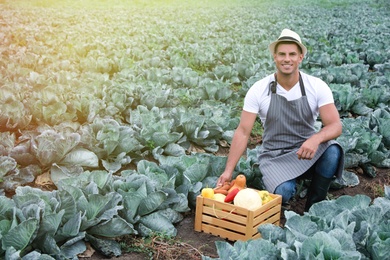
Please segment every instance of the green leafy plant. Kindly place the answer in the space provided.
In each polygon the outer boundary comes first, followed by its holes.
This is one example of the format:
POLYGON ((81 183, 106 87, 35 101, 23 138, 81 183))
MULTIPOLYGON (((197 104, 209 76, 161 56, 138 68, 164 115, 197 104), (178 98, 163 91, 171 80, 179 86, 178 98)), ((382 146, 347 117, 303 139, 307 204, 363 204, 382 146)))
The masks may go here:
MULTIPOLYGON (((371 205, 371 199, 364 195, 358 195, 353 197, 345 195, 333 200, 321 202, 313 205, 308 212, 302 216, 291 211, 285 212, 287 221, 284 228, 270 224, 259 225, 258 229, 263 238, 246 241, 238 241, 233 244, 223 241, 216 242, 219 259, 228 259, 256 258, 260 256, 285 259, 289 258, 298 259, 316 258, 359 259, 381 259, 386 256, 390 240, 389 231, 389 221, 388 217, 390 202, 390 188, 385 185, 385 197, 377 197, 371 205)), ((204 259, 213 259, 208 256, 204 259)))

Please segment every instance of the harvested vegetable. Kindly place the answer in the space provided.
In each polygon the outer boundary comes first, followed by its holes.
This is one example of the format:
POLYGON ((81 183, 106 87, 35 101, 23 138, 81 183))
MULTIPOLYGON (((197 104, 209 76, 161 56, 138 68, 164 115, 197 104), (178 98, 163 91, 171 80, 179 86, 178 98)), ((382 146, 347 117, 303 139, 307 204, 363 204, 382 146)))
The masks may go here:
POLYGON ((228 193, 229 188, 230 190, 231 184, 230 182, 225 182, 224 185, 223 185, 219 187, 214 188, 214 193, 216 194, 220 193, 218 194, 222 194, 227 195, 228 193))
POLYGON ((215 194, 213 198, 215 200, 220 202, 224 202, 224 201, 226 197, 227 196, 219 193, 217 194, 215 194))
POLYGON ((245 187, 246 189, 246 179, 245 175, 241 174, 240 174, 232 181, 232 185, 228 191, 229 193, 236 188, 238 188, 240 190, 244 189, 245 187))
POLYGON ((227 194, 225 200, 223 201, 228 203, 233 201, 236 195, 240 190, 239 188, 235 188, 235 189, 227 194))
MULTIPOLYGON (((224 202, 224 201, 226 197, 226 195, 219 193, 217 194, 215 194, 213 198, 215 200, 220 202, 224 202)), ((220 210, 222 209, 216 206, 212 206, 216 208, 214 209, 218 209, 220 210)))
POLYGON ((201 196, 205 198, 213 198, 214 196, 214 190, 211 188, 203 188, 201 192, 201 196))
POLYGON ((258 193, 262 201, 262 204, 265 204, 273 199, 270 195, 268 191, 266 190, 262 190, 258 191, 258 193))
POLYGON ((228 193, 228 191, 227 190, 219 189, 214 189, 214 193, 216 194, 220 194, 227 195, 228 193))
POLYGON ((262 205, 262 201, 257 191, 253 189, 249 188, 246 188, 241 190, 235 195, 234 200, 234 205, 239 206, 245 208, 249 210, 254 210, 260 208, 262 205))

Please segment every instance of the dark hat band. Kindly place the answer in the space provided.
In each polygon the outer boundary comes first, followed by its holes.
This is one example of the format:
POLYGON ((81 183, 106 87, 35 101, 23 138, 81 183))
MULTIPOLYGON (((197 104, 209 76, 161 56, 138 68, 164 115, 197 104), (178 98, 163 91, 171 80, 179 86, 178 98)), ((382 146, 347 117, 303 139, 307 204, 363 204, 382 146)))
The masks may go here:
POLYGON ((277 40, 280 41, 287 40, 291 40, 299 43, 300 42, 296 39, 292 37, 288 36, 284 36, 282 37, 281 37, 277 40))

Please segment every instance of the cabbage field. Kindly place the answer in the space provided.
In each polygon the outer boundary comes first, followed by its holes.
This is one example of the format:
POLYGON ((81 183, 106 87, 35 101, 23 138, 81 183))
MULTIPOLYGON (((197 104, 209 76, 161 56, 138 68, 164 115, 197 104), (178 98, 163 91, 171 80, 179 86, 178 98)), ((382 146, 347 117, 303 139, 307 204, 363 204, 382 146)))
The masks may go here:
MULTIPOLYGON (((175 226, 195 204, 195 199, 202 187, 213 186, 225 165, 226 157, 217 155, 220 147, 228 147, 238 123, 244 95, 254 82, 273 72, 275 68, 267 45, 278 37, 283 27, 297 31, 308 48, 308 54, 301 66, 302 71, 321 78, 331 86, 343 125, 343 134, 337 139, 344 148, 346 159, 343 180, 332 185, 338 187, 358 185, 358 177, 348 169, 358 167, 374 178, 377 168, 390 168, 390 4, 385 0, 304 0, 300 1, 278 0, 216 1, 142 0, 53 1, 47 0, 1 0, 0 8, 0 259, 77 259, 77 255, 86 251, 86 240, 109 257, 121 255, 120 245, 112 238, 132 234, 146 237, 156 232, 176 236, 175 226)), ((319 207, 301 218, 291 213, 289 217, 295 228, 263 227, 264 239, 231 247, 220 242, 221 251, 239 259, 242 249, 257 248, 256 253, 286 259, 321 255, 335 259, 389 259, 385 252, 390 245, 390 192, 386 187, 386 196, 371 203, 365 197, 347 198, 324 204, 332 216, 324 214, 319 207), (332 244, 333 251, 314 246, 318 242, 332 244)), ((256 161, 257 148, 248 150, 237 166, 234 174, 244 173, 251 187, 263 189, 262 177, 256 161)), ((261 135, 261 124, 257 122, 253 135, 261 135)))

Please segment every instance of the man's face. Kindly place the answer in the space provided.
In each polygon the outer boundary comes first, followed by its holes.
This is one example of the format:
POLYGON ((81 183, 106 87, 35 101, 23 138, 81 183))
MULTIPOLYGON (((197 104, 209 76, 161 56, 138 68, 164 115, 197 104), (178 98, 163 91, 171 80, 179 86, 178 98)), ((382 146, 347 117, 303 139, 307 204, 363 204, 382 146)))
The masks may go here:
POLYGON ((290 75, 297 71, 299 67, 299 66, 303 59, 303 55, 300 50, 297 44, 291 43, 285 43, 281 42, 277 47, 276 51, 273 56, 274 56, 274 61, 278 70, 281 74, 290 75))

